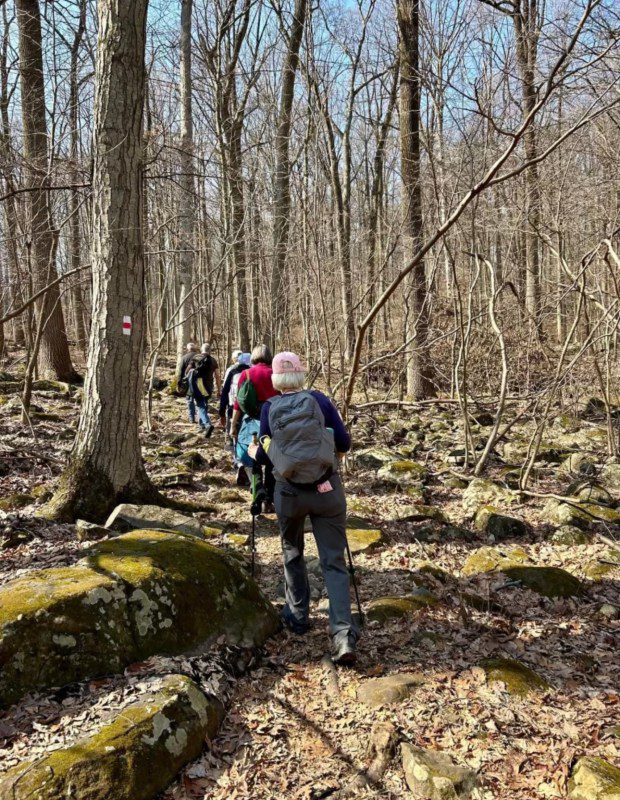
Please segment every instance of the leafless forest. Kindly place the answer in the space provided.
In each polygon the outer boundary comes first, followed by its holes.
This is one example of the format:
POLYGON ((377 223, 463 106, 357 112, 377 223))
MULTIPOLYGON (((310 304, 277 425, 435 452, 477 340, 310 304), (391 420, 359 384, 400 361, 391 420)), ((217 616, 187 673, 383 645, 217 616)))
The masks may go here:
POLYGON ((38 797, 107 800, 364 797, 497 800, 610 800, 620 796, 620 639, 620 4, 607 0, 0 0, 0 800, 34 797, 43 773, 57 776, 38 797), (184 401, 173 396, 175 367, 189 342, 208 343, 223 372, 233 348, 249 351, 259 342, 301 354, 310 384, 334 398, 353 437, 353 451, 344 464, 350 517, 347 521, 367 623, 357 672, 338 672, 324 660, 325 593, 319 568, 312 577, 313 612, 321 622, 303 642, 268 629, 280 596, 281 569, 276 520, 262 516, 258 532, 259 590, 246 574, 250 529, 246 494, 232 487, 230 456, 219 430, 207 444, 184 420, 184 401), (131 706, 142 744, 124 740, 111 769, 103 757, 78 776, 54 760, 75 738, 91 743, 95 727, 131 706), (218 608, 222 596, 252 608, 252 637, 223 647, 229 631, 186 609, 200 586, 197 608, 218 608), (162 698, 172 744, 152 740, 143 697, 162 698), (175 614, 150 637, 164 585, 175 614), (126 504, 145 511, 121 528, 112 518, 126 504), (206 640, 219 646, 197 653, 206 640))

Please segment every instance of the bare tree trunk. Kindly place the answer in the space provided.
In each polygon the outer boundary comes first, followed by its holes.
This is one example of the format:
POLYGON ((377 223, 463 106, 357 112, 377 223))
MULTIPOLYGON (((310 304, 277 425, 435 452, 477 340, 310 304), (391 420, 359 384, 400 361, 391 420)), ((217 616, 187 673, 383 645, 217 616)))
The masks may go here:
POLYGON ((143 384, 144 266, 142 227, 143 112, 145 75, 144 60, 147 0, 98 0, 99 30, 94 118, 93 227, 91 259, 93 274, 93 310, 84 398, 77 435, 70 463, 47 510, 48 514, 58 519, 101 519, 121 500, 140 502, 157 500, 158 494, 150 483, 142 461, 139 438, 139 418, 143 384))
POLYGON ((292 28, 290 34, 283 70, 278 121, 275 141, 276 155, 274 190, 274 258, 271 285, 271 326, 270 345, 275 349, 286 321, 282 313, 285 303, 283 284, 289 238, 290 196, 289 171, 290 173, 289 152, 292 107, 294 98, 294 89, 300 48, 308 4, 308 0, 296 0, 292 28))
MULTIPOLYGON (((422 234, 422 203, 420 179, 420 111, 421 93, 419 67, 419 0, 399 0, 397 10, 399 30, 400 74, 400 92, 399 97, 401 156, 403 191, 403 254, 405 263, 409 263, 420 247, 422 234)), ((410 319, 415 332, 412 351, 408 353, 407 374, 407 391, 412 398, 418 400, 433 396, 432 368, 427 347, 429 312, 424 260, 420 259, 411 274, 410 319)), ((409 329, 405 336, 411 337, 409 329)))
POLYGON ((192 94, 191 57, 191 31, 193 0, 181 0, 181 57, 180 72, 181 118, 180 168, 180 233, 179 280, 179 311, 177 333, 177 362, 181 360, 185 351, 185 345, 190 339, 191 322, 188 296, 191 290, 194 271, 195 234, 196 218, 195 207, 196 201, 194 180, 192 94))
MULTIPOLYGON (((19 43, 24 151, 29 186, 28 201, 30 232, 32 243, 35 289, 41 289, 57 277, 56 266, 50 257, 53 245, 53 233, 51 225, 51 211, 47 188, 49 184, 47 131, 43 67, 40 12, 38 0, 15 0, 19 32, 19 43)), ((46 319, 38 361, 39 374, 46 377, 56 377, 61 380, 75 381, 79 379, 72 365, 68 344, 59 288, 55 286, 43 296, 39 304, 39 313, 46 319)))
MULTIPOLYGON (((79 138, 78 115, 79 102, 78 93, 78 78, 77 73, 79 48, 86 28, 86 0, 80 0, 78 25, 74 38, 71 51, 70 80, 70 95, 69 104, 71 135, 71 179, 75 187, 81 182, 77 166, 79 157, 79 138)), ((81 257, 80 202, 78 188, 72 188, 70 195, 70 250, 71 270, 80 267, 81 257)), ((75 309, 76 335, 78 345, 85 353, 87 348, 87 335, 85 323, 85 314, 83 294, 80 282, 81 278, 77 276, 73 284, 73 298, 75 309)))

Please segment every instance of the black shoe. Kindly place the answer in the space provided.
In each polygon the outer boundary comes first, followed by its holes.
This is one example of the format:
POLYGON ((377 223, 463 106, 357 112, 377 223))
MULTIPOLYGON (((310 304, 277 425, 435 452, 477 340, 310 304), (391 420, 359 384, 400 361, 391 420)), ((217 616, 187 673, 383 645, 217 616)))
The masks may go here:
POLYGON ((214 430, 214 426, 212 424, 208 424, 210 425, 205 429, 205 438, 209 439, 211 436, 214 430))
POLYGON ((332 655, 332 660, 334 664, 346 666, 353 665, 357 660, 355 643, 350 636, 345 637, 338 644, 334 643, 332 655))
POLYGON ((304 623, 300 623, 292 614, 288 606, 285 606, 280 613, 280 618, 284 626, 297 635, 303 636, 309 631, 310 625, 308 622, 304 623))
POLYGON ((250 482, 245 469, 243 466, 239 466, 237 470, 236 483, 237 487, 246 487, 250 485, 250 482))
POLYGON ((265 514, 274 514, 275 512, 275 507, 272 501, 268 500, 267 500, 263 502, 262 513, 265 514))

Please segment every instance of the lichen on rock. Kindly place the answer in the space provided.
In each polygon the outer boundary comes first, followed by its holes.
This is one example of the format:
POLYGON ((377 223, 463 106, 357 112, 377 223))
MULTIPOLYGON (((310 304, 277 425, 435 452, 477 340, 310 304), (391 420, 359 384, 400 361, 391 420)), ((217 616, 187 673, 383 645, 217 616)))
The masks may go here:
POLYGON ((620 796, 620 769, 599 757, 583 757, 578 760, 572 771, 568 786, 568 799, 573 800, 618 800, 620 796))
POLYGON ((417 588, 412 593, 402 596, 381 597, 373 600, 369 603, 366 616, 369 621, 377 621, 382 622, 390 619, 403 617, 411 614, 425 607, 437 605, 438 601, 437 597, 431 592, 424 588, 417 588))
POLYGON ((402 742, 401 748, 403 767, 407 783, 415 800, 460 800, 469 797, 478 784, 476 771, 457 765, 447 753, 417 748, 406 742, 402 742))
POLYGON ((223 707, 218 700, 205 696, 192 680, 182 675, 172 675, 165 678, 159 687, 141 697, 139 701, 125 708, 111 721, 103 725, 98 732, 67 747, 53 751, 38 759, 25 761, 0 778, 0 800, 64 800, 71 797, 87 800, 151 800, 170 783, 181 768, 201 752, 205 738, 213 738, 223 718, 223 707))
POLYGON ((510 694, 523 697, 533 691, 549 688, 547 681, 527 666, 514 659, 498 657, 483 660, 479 665, 484 671, 489 682, 502 681, 505 685, 506 689, 510 694))

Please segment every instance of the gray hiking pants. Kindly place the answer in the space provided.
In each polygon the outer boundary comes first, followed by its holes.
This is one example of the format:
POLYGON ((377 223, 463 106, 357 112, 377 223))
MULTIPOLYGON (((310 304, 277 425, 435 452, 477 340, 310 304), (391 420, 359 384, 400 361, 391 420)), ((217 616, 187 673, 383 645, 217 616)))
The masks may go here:
POLYGON ((278 480, 275 485, 274 502, 280 528, 283 553, 286 602, 291 613, 299 623, 304 624, 308 622, 310 595, 307 571, 304 556, 304 524, 306 516, 310 517, 329 600, 329 617, 331 634, 337 641, 350 634, 356 640, 359 634, 352 617, 349 587, 349 574, 345 560, 346 538, 346 501, 340 477, 335 473, 330 479, 334 491, 321 493, 314 489, 302 489, 278 480))

